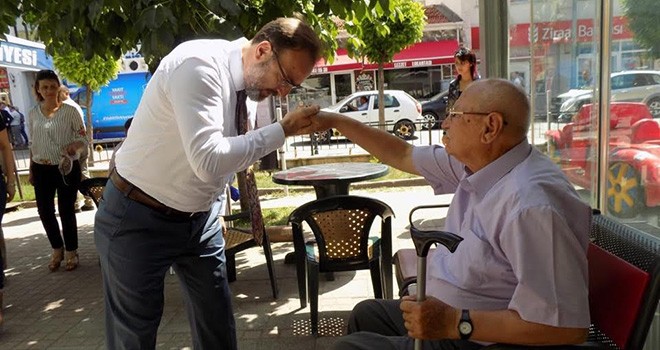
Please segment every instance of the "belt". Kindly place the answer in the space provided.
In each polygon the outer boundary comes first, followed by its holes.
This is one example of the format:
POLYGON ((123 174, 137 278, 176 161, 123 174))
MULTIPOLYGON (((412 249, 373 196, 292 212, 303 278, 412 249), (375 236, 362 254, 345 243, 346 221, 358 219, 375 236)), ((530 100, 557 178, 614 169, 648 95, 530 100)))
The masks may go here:
POLYGON ((182 219, 195 219, 205 212, 185 212, 169 207, 155 199, 122 177, 113 169, 110 176, 111 180, 117 189, 130 199, 146 206, 162 214, 173 218, 182 219))

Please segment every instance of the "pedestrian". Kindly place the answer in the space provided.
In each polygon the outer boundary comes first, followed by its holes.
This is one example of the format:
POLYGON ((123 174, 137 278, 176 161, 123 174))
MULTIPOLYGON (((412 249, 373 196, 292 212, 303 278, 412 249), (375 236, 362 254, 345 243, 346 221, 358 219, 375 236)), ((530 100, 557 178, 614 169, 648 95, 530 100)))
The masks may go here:
MULTIPOLYGON (((10 112, 15 119, 19 120, 18 127, 16 134, 17 134, 16 139, 21 140, 22 138, 22 146, 26 148, 29 144, 29 140, 25 128, 25 119, 24 115, 20 112, 18 108, 14 106, 9 106, 10 112)), ((12 135, 15 132, 12 123, 12 135)))
POLYGON ((586 340, 590 323, 588 296, 587 251, 592 210, 580 197, 562 171, 547 157, 527 141, 527 133, 530 126, 530 108, 525 93, 511 82, 500 79, 484 79, 472 83, 462 94, 442 124, 444 145, 414 146, 388 133, 335 113, 319 113, 317 130, 336 129, 385 163, 404 171, 423 176, 436 194, 455 193, 446 216, 444 231, 458 234, 463 240, 453 254, 441 248, 430 258, 426 283, 427 299, 419 303, 413 294, 400 300, 367 300, 355 306, 348 323, 349 335, 337 341, 333 347, 338 350, 395 349, 412 349, 413 338, 424 339, 424 349, 479 349, 490 343, 549 345, 578 344, 586 340))
MULTIPOLYGON (((1 224, 7 203, 12 201, 14 197, 16 188, 15 164, 11 144, 10 145, 6 126, 0 122, 0 152, 2 156, 4 174, 0 174, 0 224, 1 224)), ((4 287, 5 276, 4 271, 8 267, 7 262, 7 256, 6 245, 3 231, 0 225, 0 333, 2 332, 4 321, 3 307, 4 287)))
POLYGON ((73 107, 59 100, 58 95, 60 84, 59 77, 51 70, 42 70, 37 73, 34 89, 39 103, 28 114, 31 135, 29 181, 34 187, 38 212, 53 251, 48 267, 52 271, 57 271, 64 259, 67 272, 76 269, 79 262, 77 251, 78 247, 77 221, 74 207, 81 178, 81 170, 78 158, 87 145, 86 131, 80 113, 73 107), (58 211, 62 224, 61 232, 55 213, 55 196, 57 192, 58 211))
MULTIPOLYGON (((79 104, 70 98, 70 91, 68 87, 62 84, 59 89, 59 93, 58 97, 61 102, 74 107, 81 116, 83 124, 85 123, 85 117, 84 112, 79 104)), ((79 193, 75 202, 74 207, 75 212, 94 210, 95 207, 91 198, 83 196, 79 193), (79 207, 79 200, 82 196, 83 200, 83 205, 79 207)), ((89 147, 86 147, 81 153, 79 159, 81 170, 81 181, 91 177, 88 169, 89 147)))
MULTIPOLYGON (((237 349, 235 324, 226 274, 224 242, 218 217, 226 202, 217 200, 233 175, 283 145, 286 136, 308 134, 311 130, 311 116, 319 112, 318 106, 304 107, 291 111, 279 122, 241 134, 247 126, 245 96, 256 102, 272 96, 284 97, 309 76, 322 51, 321 42, 310 26, 294 18, 280 18, 266 24, 249 42, 245 37, 234 41, 218 40, 194 40, 182 43, 164 57, 147 85, 126 138, 116 154, 114 171, 112 171, 95 219, 95 240, 100 259, 104 283, 106 322, 106 346, 110 349, 155 349, 158 326, 163 310, 163 286, 166 272, 172 266, 180 280, 191 325, 193 349, 237 349)), ((253 126, 255 113, 251 113, 253 126)))
POLYGON ((454 63, 457 75, 450 83, 449 86, 448 99, 446 109, 447 110, 451 109, 456 101, 464 90, 474 81, 479 79, 480 77, 477 71, 477 60, 476 55, 473 51, 466 47, 460 47, 455 51, 454 56, 455 61, 454 63))

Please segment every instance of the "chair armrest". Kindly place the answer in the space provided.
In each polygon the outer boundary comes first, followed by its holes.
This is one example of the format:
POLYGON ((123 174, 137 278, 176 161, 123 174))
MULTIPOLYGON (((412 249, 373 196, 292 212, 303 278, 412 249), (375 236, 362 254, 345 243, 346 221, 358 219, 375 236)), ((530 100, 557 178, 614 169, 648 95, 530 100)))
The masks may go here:
POLYGON ((611 348, 604 345, 592 342, 587 342, 582 344, 576 345, 567 345, 545 346, 525 346, 521 345, 501 344, 493 344, 485 347, 482 349, 491 350, 521 350, 525 349, 530 350, 577 350, 582 349, 605 350, 611 350, 611 348))
POLYGON ((236 214, 224 215, 222 216, 225 221, 233 221, 239 219, 250 219, 250 213, 248 212, 241 212, 236 214))

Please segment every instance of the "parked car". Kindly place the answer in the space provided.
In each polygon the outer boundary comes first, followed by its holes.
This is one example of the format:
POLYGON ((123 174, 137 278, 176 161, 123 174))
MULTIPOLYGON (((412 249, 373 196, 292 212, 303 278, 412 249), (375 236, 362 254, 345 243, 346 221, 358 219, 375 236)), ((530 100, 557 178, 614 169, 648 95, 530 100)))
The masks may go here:
MULTIPOLYGON (((404 139, 408 139, 412 138, 416 130, 415 123, 421 121, 421 107, 420 103, 404 91, 398 90, 385 90, 385 103, 384 107, 385 115, 385 122, 391 132, 404 139)), ((379 123, 378 90, 356 92, 348 96, 336 104, 322 109, 322 110, 331 112, 340 113, 369 125, 378 127, 379 123)), ((326 142, 334 135, 338 135, 332 129, 325 132, 317 133, 315 136, 319 142, 326 142)))
MULTIPOLYGON (((624 71, 611 74, 611 102, 640 102, 646 104, 654 118, 660 117, 660 71, 650 71, 641 70, 637 71, 624 71)), ((592 103, 592 90, 578 89, 574 89, 557 97, 566 99, 561 105, 558 120, 560 122, 568 122, 580 109, 584 105, 592 103)))
MULTIPOLYGON (((607 207, 610 214, 623 218, 636 217, 644 208, 660 207, 660 123, 653 119, 647 106, 643 103, 613 102, 610 107, 609 140, 609 164, 607 188, 607 207)), ((580 110, 572 122, 565 125, 559 130, 550 130, 545 133, 549 144, 549 154, 560 166, 571 182, 586 189, 592 188, 596 167, 596 149, 595 116, 592 112, 593 104, 585 104, 580 110)))
POLYGON ((448 96, 448 91, 444 91, 435 95, 428 100, 421 102, 422 110, 422 117, 425 122, 423 126, 425 129, 429 124, 433 130, 434 129, 439 127, 446 117, 446 111, 448 96))

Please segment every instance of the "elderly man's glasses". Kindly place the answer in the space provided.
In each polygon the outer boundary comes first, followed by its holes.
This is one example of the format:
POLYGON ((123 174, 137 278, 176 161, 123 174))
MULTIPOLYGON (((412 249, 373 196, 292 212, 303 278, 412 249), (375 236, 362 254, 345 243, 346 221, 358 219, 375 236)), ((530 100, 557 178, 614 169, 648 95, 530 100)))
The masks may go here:
MULTIPOLYGON (((453 109, 449 109, 447 114, 447 118, 451 121, 464 115, 473 115, 486 116, 495 112, 471 112, 457 111, 453 109)), ((508 125, 507 121, 503 120, 503 125, 508 125)))
MULTIPOLYGON (((279 69, 282 77, 282 81, 280 83, 281 86, 287 88, 292 89, 301 87, 301 85, 296 84, 292 81, 289 79, 282 66, 280 62, 279 57, 276 50, 273 47, 272 51, 274 55, 279 69)), ((272 43, 271 46, 272 47, 272 43)))

